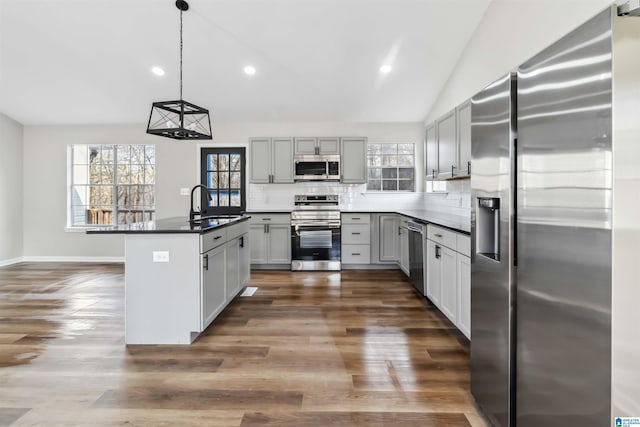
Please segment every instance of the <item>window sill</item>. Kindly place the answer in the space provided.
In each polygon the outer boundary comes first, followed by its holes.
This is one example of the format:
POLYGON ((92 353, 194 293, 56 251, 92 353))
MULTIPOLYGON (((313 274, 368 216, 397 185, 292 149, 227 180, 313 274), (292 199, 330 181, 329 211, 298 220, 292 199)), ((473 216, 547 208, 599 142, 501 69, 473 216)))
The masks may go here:
POLYGON ((84 233, 89 230, 92 230, 99 229, 102 227, 82 226, 78 226, 72 227, 66 226, 64 229, 65 232, 70 233, 84 233))

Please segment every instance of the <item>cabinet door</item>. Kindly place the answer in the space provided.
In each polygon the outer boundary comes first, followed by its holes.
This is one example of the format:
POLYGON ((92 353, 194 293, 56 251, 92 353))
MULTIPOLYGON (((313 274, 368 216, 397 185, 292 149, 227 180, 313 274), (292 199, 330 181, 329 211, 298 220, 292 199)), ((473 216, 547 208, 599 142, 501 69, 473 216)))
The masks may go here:
POLYGON ((366 162, 367 138, 342 138, 341 141, 341 165, 340 163, 342 177, 341 182, 346 183, 367 183, 367 166, 366 162))
POLYGON ((457 176, 466 176, 470 175, 471 159, 471 104, 469 100, 459 106, 457 109, 457 124, 458 158, 457 168, 455 171, 457 176))
POLYGON ((408 277, 410 276, 409 259, 409 235, 407 229, 401 227, 400 232, 400 238, 399 242, 400 250, 400 265, 401 269, 408 277))
POLYGON ((251 262, 250 255, 250 249, 251 247, 250 242, 249 233, 244 233, 240 238, 240 249, 239 286, 242 287, 249 281, 250 277, 250 266, 251 262))
POLYGON ((271 173, 271 162, 268 160, 271 159, 271 140, 268 138, 252 138, 250 141, 250 182, 255 183, 268 183, 270 182, 269 178, 271 173))
POLYGON ((272 176, 273 174, 272 183, 293 183, 294 181, 293 138, 272 138, 272 176))
POLYGON ((446 247, 442 247, 441 254, 441 279, 442 283, 441 287, 442 291, 441 298, 441 311, 455 324, 457 324, 458 300, 457 277, 457 253, 451 249, 446 247))
POLYGON ((426 128, 425 147, 425 153, 426 157, 425 162, 425 172, 427 179, 436 179, 438 172, 438 164, 437 160, 438 154, 438 143, 437 139, 436 126, 435 122, 430 125, 426 128))
POLYGON ((240 270, 240 238, 236 238, 226 244, 227 257, 226 266, 226 294, 227 302, 234 298, 240 287, 240 276, 239 278, 240 270))
POLYGON ((380 215, 379 220, 379 262, 399 262, 399 253, 399 219, 397 215, 380 215))
POLYGON ((442 265, 441 261, 442 247, 430 240, 427 240, 427 258, 428 262, 426 267, 427 271, 427 296, 436 306, 440 307, 441 303, 441 288, 442 284, 441 275, 442 265))
POLYGON ((250 225, 249 230, 249 240, 251 241, 250 250, 250 264, 266 264, 268 261, 266 240, 267 242, 266 228, 267 226, 263 224, 256 224, 254 225, 250 225))
POLYGON ((468 338, 470 338, 471 308, 471 292, 470 288, 471 284, 470 275, 471 273, 470 258, 461 254, 457 254, 457 273, 458 305, 458 313, 457 317, 458 321, 457 325, 461 332, 468 338))
POLYGON ((456 128, 455 109, 437 121, 438 160, 438 178, 448 178, 452 176, 452 167, 457 166, 456 149, 456 128))
POLYGON ((291 264, 291 227, 288 225, 268 225, 267 241, 268 247, 268 264, 291 264))
POLYGON ((316 142, 317 144, 316 138, 295 138, 295 155, 312 155, 316 154, 316 142))
POLYGON ((318 138, 317 142, 318 152, 321 155, 340 155, 340 142, 339 138, 328 138, 318 138))
POLYGON ((209 251, 201 256, 202 286, 202 298, 201 302, 202 318, 202 330, 204 330, 213 320, 226 304, 226 244, 209 251))

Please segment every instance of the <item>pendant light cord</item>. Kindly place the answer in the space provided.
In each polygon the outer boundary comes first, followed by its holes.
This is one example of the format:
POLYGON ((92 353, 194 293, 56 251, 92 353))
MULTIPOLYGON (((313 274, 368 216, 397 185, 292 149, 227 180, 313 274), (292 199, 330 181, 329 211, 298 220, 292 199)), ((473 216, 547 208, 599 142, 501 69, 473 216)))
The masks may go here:
POLYGON ((180 10, 180 99, 182 102, 183 98, 183 12, 184 11, 180 10))

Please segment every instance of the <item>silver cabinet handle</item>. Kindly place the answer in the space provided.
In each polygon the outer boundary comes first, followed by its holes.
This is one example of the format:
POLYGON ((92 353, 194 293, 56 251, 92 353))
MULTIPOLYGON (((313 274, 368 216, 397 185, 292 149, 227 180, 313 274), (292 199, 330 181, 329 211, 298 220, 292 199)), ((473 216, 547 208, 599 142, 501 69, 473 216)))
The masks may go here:
POLYGON ((455 176, 454 169, 456 169, 456 168, 453 164, 451 167, 451 176, 453 177, 455 176))
POLYGON ((362 233, 358 232, 353 232, 350 234, 355 235, 359 235, 362 233))
POLYGON ((467 174, 470 175, 471 171, 471 161, 468 161, 467 164, 467 174))
POLYGON ((353 253, 350 255, 355 256, 359 256, 362 254, 358 253, 353 253))
POLYGON ((263 227, 263 232, 266 233, 267 233, 267 224, 264 224, 263 227))
POLYGON ((442 234, 435 233, 434 236, 440 238, 444 237, 443 236, 442 234))
POLYGON ((206 270, 208 270, 209 266, 209 256, 207 253, 203 258, 203 268, 206 270))
POLYGON ((272 219, 270 218, 262 218, 263 221, 269 221, 272 219))
POLYGON ((351 220, 359 220, 362 218, 358 217, 352 217, 351 220))
POLYGON ((244 248, 244 236, 242 236, 240 237, 239 246, 240 248, 244 248))
POLYGON ((217 236, 215 237, 214 237, 213 241, 214 239, 214 241, 219 239, 223 237, 221 236, 217 236))
POLYGON ((436 259, 440 259, 441 255, 441 247, 437 245, 435 247, 435 257, 436 259))

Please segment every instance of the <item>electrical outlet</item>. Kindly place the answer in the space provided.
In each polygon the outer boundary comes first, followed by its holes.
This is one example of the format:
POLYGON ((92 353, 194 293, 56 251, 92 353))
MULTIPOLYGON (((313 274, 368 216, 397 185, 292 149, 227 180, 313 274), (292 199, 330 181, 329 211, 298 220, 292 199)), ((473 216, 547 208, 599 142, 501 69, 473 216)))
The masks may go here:
POLYGON ((181 187, 180 190, 180 195, 183 196, 189 196, 190 194, 190 189, 186 187, 181 187))
POLYGON ((169 251, 153 251, 153 262, 156 263, 168 263, 169 261, 169 251))

